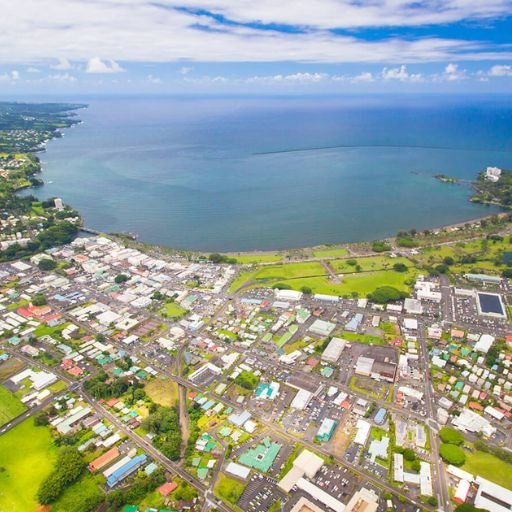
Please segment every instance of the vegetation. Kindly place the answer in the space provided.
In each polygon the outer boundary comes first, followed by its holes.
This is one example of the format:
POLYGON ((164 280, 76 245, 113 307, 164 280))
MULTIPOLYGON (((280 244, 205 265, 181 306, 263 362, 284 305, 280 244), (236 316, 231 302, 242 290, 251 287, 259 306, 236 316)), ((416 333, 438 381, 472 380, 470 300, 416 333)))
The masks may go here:
POLYGON ((244 370, 235 378, 234 382, 240 386, 245 389, 252 390, 256 389, 259 383, 260 378, 253 373, 245 370, 244 370))
POLYGON ((52 505, 52 512, 68 512, 72 510, 74 512, 94 512, 104 500, 104 496, 98 487, 92 474, 85 472, 80 478, 64 490, 57 500, 52 505))
POLYGON ((373 241, 372 244, 372 250, 379 253, 382 252, 386 252, 391 250, 391 246, 386 242, 382 241, 373 241))
POLYGON ((240 498, 245 488, 245 484, 227 476, 222 472, 219 476, 215 486, 214 492, 222 499, 231 504, 236 504, 240 498))
POLYGON ((162 470, 158 470, 149 476, 145 475, 138 478, 132 486, 127 489, 121 489, 115 490, 107 495, 107 503, 109 506, 109 511, 115 511, 120 510, 125 504, 136 504, 141 502, 146 495, 154 490, 165 482, 165 476, 162 470))
POLYGON ((156 411, 152 413, 143 421, 142 426, 145 430, 154 434, 152 442, 155 447, 162 452, 165 456, 174 461, 179 460, 180 456, 180 450, 182 439, 178 412, 176 408, 158 406, 156 411))
POLYGON ((54 270, 57 266, 57 263, 52 259, 48 258, 43 258, 39 261, 38 266, 39 270, 48 271, 54 270))
POLYGON ((450 427, 443 427, 439 432, 439 436, 442 442, 451 444, 459 446, 464 442, 464 438, 462 434, 458 431, 450 427))
POLYGON ((24 404, 12 393, 9 390, 2 386, 0 386, 0 427, 17 416, 25 412, 26 408, 24 404))
POLYGON ((54 470, 42 483, 38 492, 38 499, 41 504, 45 505, 53 502, 61 495, 63 491, 77 480, 81 475, 85 467, 84 459, 77 449, 70 447, 64 447, 58 453, 56 466, 54 470))
POLYGON ((407 294, 393 287, 389 286, 384 286, 376 289, 371 293, 367 295, 368 299, 372 301, 377 303, 384 304, 394 301, 400 300, 406 297, 407 294))
POLYGON ((0 473, 0 488, 1 504, 0 509, 11 512, 24 512, 36 510, 37 506, 36 494, 41 482, 46 479, 52 470, 55 460, 55 450, 49 428, 38 428, 34 426, 33 421, 29 418, 11 430, 0 436, 0 465, 2 469, 0 473))
POLYGON ((217 264, 221 264, 225 263, 230 264, 235 264, 237 263, 237 259, 229 256, 217 253, 213 253, 208 256, 208 260, 213 263, 217 264))
POLYGON ((127 282, 129 280, 129 276, 128 276, 125 274, 119 274, 114 278, 115 283, 120 284, 127 282))
MULTIPOLYGON (((482 451, 476 447, 481 441, 475 442, 475 450, 471 452, 466 452, 466 460, 462 469, 473 474, 477 474, 506 488, 512 490, 512 464, 488 451, 482 451)), ((501 450, 505 455, 511 456, 510 452, 498 448, 492 450, 501 450)))
POLYGON ((32 304, 35 306, 43 306, 47 304, 47 300, 45 296, 42 294, 38 294, 34 296, 32 300, 32 304))
POLYGON ((176 382, 170 379, 161 379, 157 378, 146 383, 144 389, 148 397, 156 404, 166 407, 172 407, 176 405, 178 401, 178 386, 176 382))
POLYGON ((451 444, 443 443, 440 447, 440 455, 445 462, 457 466, 462 466, 465 462, 466 459, 464 451, 458 446, 451 444))
POLYGON ((470 201, 487 204, 496 204, 505 207, 512 207, 512 171, 502 170, 500 178, 497 182, 490 181, 486 178, 485 171, 479 174, 475 183, 474 184, 475 192, 470 201))

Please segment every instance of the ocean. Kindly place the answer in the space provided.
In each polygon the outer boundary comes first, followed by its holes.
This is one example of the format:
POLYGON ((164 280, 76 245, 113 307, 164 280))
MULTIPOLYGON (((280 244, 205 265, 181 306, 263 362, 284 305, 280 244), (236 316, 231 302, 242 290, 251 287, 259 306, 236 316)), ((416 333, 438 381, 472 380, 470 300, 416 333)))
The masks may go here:
POLYGON ((78 113, 84 123, 65 131, 64 138, 51 141, 42 155, 44 186, 34 192, 40 197, 58 196, 81 212, 87 226, 105 232, 133 232, 140 240, 179 248, 212 251, 269 250, 379 239, 403 229, 423 229, 469 220, 498 210, 468 202, 471 191, 469 184, 444 184, 433 178, 438 172, 469 181, 488 165, 512 169, 512 102, 508 96, 483 97, 407 96, 368 97, 270 97, 253 98, 231 97, 100 97, 84 100, 89 106, 78 113))

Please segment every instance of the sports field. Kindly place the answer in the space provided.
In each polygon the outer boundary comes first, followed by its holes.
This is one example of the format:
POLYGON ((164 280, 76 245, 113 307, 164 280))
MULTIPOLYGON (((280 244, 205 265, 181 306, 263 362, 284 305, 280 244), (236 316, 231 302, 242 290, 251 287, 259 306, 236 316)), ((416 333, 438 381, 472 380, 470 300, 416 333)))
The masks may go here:
POLYGON ((474 475, 478 475, 506 488, 512 490, 512 464, 509 464, 499 459, 492 454, 476 450, 472 453, 465 452, 466 456, 466 462, 462 467, 462 469, 474 475))

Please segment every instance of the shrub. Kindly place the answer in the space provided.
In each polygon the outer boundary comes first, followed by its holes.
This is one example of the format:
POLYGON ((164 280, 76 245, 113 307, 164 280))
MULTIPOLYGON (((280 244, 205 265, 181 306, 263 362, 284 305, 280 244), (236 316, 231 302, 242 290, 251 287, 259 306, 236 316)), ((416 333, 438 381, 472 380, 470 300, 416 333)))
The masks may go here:
POLYGON ((57 267, 57 263, 52 259, 46 258, 44 258, 39 261, 38 266, 39 269, 45 271, 49 271, 53 270, 57 267))

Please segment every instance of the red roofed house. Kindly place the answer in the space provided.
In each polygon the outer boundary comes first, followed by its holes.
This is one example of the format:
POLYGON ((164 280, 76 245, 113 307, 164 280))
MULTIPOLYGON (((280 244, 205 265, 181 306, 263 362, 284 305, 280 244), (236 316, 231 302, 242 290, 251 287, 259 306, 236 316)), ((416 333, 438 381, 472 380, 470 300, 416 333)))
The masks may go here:
POLYGON ((167 497, 171 492, 177 488, 177 484, 174 482, 167 482, 158 488, 158 492, 164 497, 167 497))
POLYGON ((119 450, 117 447, 113 447, 102 455, 97 458, 89 463, 89 470, 92 472, 96 471, 100 469, 114 460, 119 456, 119 450))

